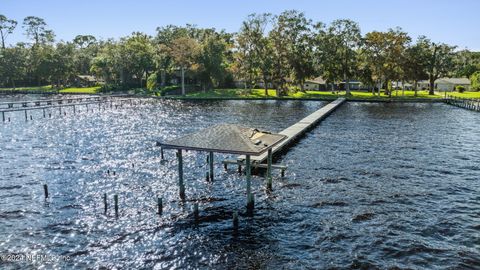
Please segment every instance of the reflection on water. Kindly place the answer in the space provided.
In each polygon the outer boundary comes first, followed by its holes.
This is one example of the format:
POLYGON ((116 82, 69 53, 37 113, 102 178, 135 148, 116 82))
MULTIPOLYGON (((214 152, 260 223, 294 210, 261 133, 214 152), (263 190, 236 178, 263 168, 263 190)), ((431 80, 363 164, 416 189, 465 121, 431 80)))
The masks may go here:
MULTIPOLYGON (((186 203, 178 201, 175 153, 166 151, 166 161, 162 162, 155 141, 169 139, 219 123, 236 123, 279 132, 326 103, 319 102, 279 101, 214 101, 206 102, 150 101, 142 105, 114 110, 87 112, 81 109, 75 116, 67 108, 67 116, 43 119, 41 112, 33 112, 33 121, 25 122, 22 112, 11 116, 12 121, 0 126, 0 254, 15 253, 70 256, 70 261, 49 261, 48 266, 66 267, 150 267, 279 268, 378 267, 425 268, 471 268, 480 265, 480 164, 479 136, 480 120, 477 113, 437 104, 385 104, 347 103, 309 133, 278 161, 289 166, 286 177, 275 176, 273 193, 265 193, 263 178, 254 176, 253 184, 256 200, 255 217, 245 216, 245 180, 233 167, 225 172, 219 162, 226 155, 216 155, 216 181, 210 184, 204 180, 206 165, 204 153, 190 152, 185 154, 186 203), (240 211, 239 233, 232 233, 232 211, 240 211), (200 204, 200 222, 196 225, 192 218, 192 200, 200 204), (120 216, 114 219, 113 194, 119 194, 120 216), (163 196, 164 214, 160 218, 156 213, 156 199, 163 196), (51 201, 44 204, 42 183, 49 184, 51 201), (103 193, 107 193, 110 206, 107 216, 103 214, 103 193)), ((31 266, 31 263, 3 264, 9 266, 31 266)))

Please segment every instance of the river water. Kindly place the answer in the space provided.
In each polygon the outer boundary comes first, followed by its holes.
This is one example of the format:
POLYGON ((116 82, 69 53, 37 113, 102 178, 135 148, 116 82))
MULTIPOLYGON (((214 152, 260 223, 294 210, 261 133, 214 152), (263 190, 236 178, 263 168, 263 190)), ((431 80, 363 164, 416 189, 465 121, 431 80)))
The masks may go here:
POLYGON ((200 102, 151 100, 138 105, 89 111, 77 107, 77 115, 69 108, 62 117, 53 109, 51 118, 44 119, 40 110, 26 123, 23 112, 7 114, 11 121, 0 125, 0 255, 30 256, 30 260, 17 262, 0 262, 0 268, 143 268, 204 268, 299 269, 358 268, 471 269, 480 267, 480 120, 478 113, 442 104, 346 103, 305 136, 276 161, 289 166, 284 178, 274 171, 273 192, 266 192, 264 178, 254 175, 252 187, 257 205, 253 217, 246 215, 245 178, 232 166, 226 172, 220 162, 229 155, 215 155, 215 181, 211 183, 205 181, 206 153, 191 152, 183 154, 187 201, 183 202, 178 199, 176 162, 174 152, 165 151, 166 161, 161 161, 156 141, 166 140, 219 123, 234 123, 279 132, 327 103, 312 101, 216 101, 200 102), (239 231, 232 231, 232 211, 240 211, 239 231), (194 201, 199 202, 200 222, 194 223, 192 209, 194 201), (163 197, 164 208, 162 217, 156 214, 156 197, 163 197), (119 195, 119 218, 114 218, 113 194, 119 195), (109 210, 104 215, 103 193, 108 193, 109 210), (48 184, 50 200, 44 201, 43 184, 48 184))

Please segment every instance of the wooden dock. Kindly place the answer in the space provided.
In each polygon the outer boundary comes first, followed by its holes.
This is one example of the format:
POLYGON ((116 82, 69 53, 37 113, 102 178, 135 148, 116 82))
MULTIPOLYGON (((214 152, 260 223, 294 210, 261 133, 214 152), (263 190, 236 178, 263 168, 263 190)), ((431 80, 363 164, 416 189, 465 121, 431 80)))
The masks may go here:
MULTIPOLYGON (((280 152, 284 150, 291 144, 326 117, 345 102, 346 98, 339 98, 334 101, 324 106, 318 110, 304 118, 295 124, 278 133, 288 137, 280 143, 272 148, 273 155, 280 152)), ((265 165, 261 163, 264 163, 267 159, 268 155, 269 154, 265 153, 258 156, 251 156, 252 163, 252 167, 257 167, 261 168, 265 165)), ((242 155, 237 158, 237 160, 224 160, 223 163, 226 164, 236 164, 240 166, 244 164, 245 156, 242 155)), ((282 169, 282 174, 286 167, 281 165, 277 165, 278 169, 282 169)))
POLYGON ((480 99, 465 98, 461 98, 454 96, 446 95, 444 100, 445 102, 446 103, 451 105, 469 110, 480 112, 480 99))

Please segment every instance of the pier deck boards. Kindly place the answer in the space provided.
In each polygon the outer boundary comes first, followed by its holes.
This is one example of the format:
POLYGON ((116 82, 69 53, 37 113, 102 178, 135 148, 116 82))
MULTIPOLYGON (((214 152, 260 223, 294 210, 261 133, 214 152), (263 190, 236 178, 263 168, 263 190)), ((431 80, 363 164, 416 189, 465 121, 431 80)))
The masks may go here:
MULTIPOLYGON (((295 124, 278 133, 287 136, 287 138, 272 148, 273 156, 277 152, 281 151, 296 140, 300 136, 307 132, 311 128, 326 117, 337 108, 345 102, 346 98, 339 98, 334 101, 324 106, 318 110, 304 118, 295 124)), ((258 156, 252 156, 252 163, 261 163, 265 162, 267 158, 267 154, 265 153, 258 156)), ((237 159, 239 162, 243 162, 245 160, 245 156, 241 155, 237 159)))

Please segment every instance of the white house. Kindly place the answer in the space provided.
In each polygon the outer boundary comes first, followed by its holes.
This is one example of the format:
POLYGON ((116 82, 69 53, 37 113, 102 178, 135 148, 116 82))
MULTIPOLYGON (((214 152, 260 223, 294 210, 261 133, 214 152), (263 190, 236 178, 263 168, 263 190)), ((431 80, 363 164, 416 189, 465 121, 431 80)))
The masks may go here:
POLYGON ((318 77, 310 80, 306 80, 304 84, 304 89, 307 90, 312 90, 316 91, 321 90, 325 90, 326 82, 322 77, 318 77))
POLYGON ((456 86, 464 86, 466 91, 470 90, 471 81, 467 78, 440 78, 442 79, 437 79, 435 82, 435 87, 437 90, 444 91, 454 91, 456 86))
MULTIPOLYGON (((466 91, 470 90, 471 83, 469 79, 467 78, 440 78, 436 80, 435 81, 435 90, 444 91, 455 91, 455 87, 458 86, 464 86, 466 91)), ((418 87, 421 89, 428 89, 429 87, 429 82, 428 80, 418 81, 418 87)))

